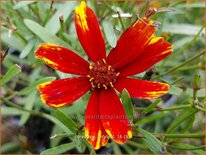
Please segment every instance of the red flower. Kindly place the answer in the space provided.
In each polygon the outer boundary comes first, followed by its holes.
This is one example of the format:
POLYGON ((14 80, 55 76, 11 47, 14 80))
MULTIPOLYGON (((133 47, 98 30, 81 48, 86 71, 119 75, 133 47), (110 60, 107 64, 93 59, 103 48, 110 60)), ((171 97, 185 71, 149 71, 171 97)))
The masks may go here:
POLYGON ((89 58, 94 63, 89 63, 69 49, 53 44, 44 43, 40 45, 39 49, 35 53, 36 57, 45 61, 45 63, 54 69, 67 73, 78 74, 79 76, 71 78, 61 79, 46 83, 41 84, 37 87, 41 93, 41 98, 43 102, 52 107, 59 107, 69 105, 90 90, 91 91, 91 95, 85 114, 85 135, 94 148, 97 149, 107 144, 109 137, 119 144, 125 143, 127 139, 132 138, 132 131, 122 105, 114 89, 121 93, 124 88, 127 89, 132 98, 156 98, 166 94, 169 88, 168 84, 157 82, 144 81, 128 77, 144 71, 151 67, 156 63, 172 53, 172 45, 160 37, 154 37, 155 27, 149 25, 153 23, 151 20, 145 18, 138 20, 121 35, 117 43, 116 47, 112 49, 107 57, 103 36, 96 17, 93 11, 82 1, 80 6, 75 9, 75 25, 79 40, 89 58))

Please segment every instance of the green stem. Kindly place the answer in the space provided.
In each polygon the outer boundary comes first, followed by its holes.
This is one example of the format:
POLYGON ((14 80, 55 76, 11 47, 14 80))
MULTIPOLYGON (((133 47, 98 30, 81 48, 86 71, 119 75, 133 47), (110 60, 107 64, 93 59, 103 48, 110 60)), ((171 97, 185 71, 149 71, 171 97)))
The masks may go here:
POLYGON ((15 30, 14 33, 25 43, 27 43, 27 41, 24 37, 20 32, 17 31, 19 30, 15 30))
POLYGON ((199 69, 203 68, 199 65, 194 65, 192 66, 184 67, 178 70, 180 71, 184 71, 198 69, 199 69))
MULTIPOLYGON (((168 138, 205 138, 205 133, 191 133, 177 134, 172 134, 158 133, 150 133, 153 135, 158 138, 163 138, 161 137, 168 138)), ((143 138, 145 137, 141 135, 135 136, 137 135, 133 135, 133 137, 139 138, 143 138)))
POLYGON ((167 61, 173 59, 174 59, 174 57, 179 55, 192 45, 196 42, 202 32, 205 27, 205 26, 204 24, 201 28, 191 41, 186 44, 179 50, 174 53, 165 61, 164 60, 163 66, 166 62, 167 61))
MULTIPOLYGON (((191 108, 195 108, 201 111, 205 112, 205 109, 199 106, 195 105, 196 106, 189 104, 187 105, 182 105, 178 106, 166 107, 165 108, 157 107, 153 109, 151 109, 151 113, 153 111, 168 111, 179 110, 191 108)), ((137 107, 133 108, 137 111, 144 111, 146 108, 137 107)))
POLYGON ((205 147, 205 145, 199 146, 195 147, 197 146, 193 146, 192 148, 185 147, 181 147, 172 145, 167 145, 167 147, 170 147, 172 149, 176 148, 174 149, 187 150, 195 150, 204 149, 205 147))
MULTIPOLYGON (((174 134, 160 133, 150 133, 153 135, 158 138, 163 138, 161 137, 168 138, 205 138, 205 133, 182 133, 174 134)), ((133 135, 133 137, 140 138, 144 138, 144 136, 142 135, 133 135)))
MULTIPOLYGON (((180 110, 190 108, 192 108, 192 105, 188 104, 188 105, 173 106, 172 107, 158 108, 151 109, 151 111, 167 111, 180 110)), ((146 109, 146 108, 135 107, 135 110, 140 111, 142 111, 146 109)))
POLYGON ((205 50, 192 57, 186 61, 179 65, 175 67, 174 67, 171 69, 158 76, 155 78, 152 79, 157 79, 161 77, 162 76, 166 75, 173 72, 177 69, 178 69, 183 66, 193 61, 199 57, 205 54, 205 50))
POLYGON ((43 23, 43 25, 45 25, 49 19, 50 15, 51 16, 53 12, 53 6, 54 0, 51 0, 50 8, 47 13, 46 17, 43 23))
POLYGON ((174 81, 171 83, 169 84, 172 85, 173 85, 180 81, 184 79, 183 77, 180 77, 178 78, 174 81))
POLYGON ((67 38, 64 37, 65 27, 64 23, 64 19, 63 15, 61 15, 59 16, 60 28, 59 33, 58 33, 60 36, 64 41, 68 41, 67 38))
POLYGON ((119 20, 122 27, 123 31, 125 30, 125 27, 123 22, 119 11, 117 11, 118 17, 119 20))
POLYGON ((58 137, 74 137, 75 135, 74 134, 68 135, 68 133, 57 133, 59 134, 55 134, 50 137, 50 139, 54 139, 58 137))
POLYGON ((8 100, 9 100, 15 97, 18 93, 15 91, 13 92, 12 93, 12 94, 5 98, 8 100))
POLYGON ((146 149, 146 147, 144 145, 136 143, 136 142, 129 140, 128 139, 127 144, 128 144, 137 148, 146 149))
POLYGON ((31 10, 36 17, 39 22, 41 22, 41 19, 38 11, 34 9, 31 5, 28 5, 29 9, 31 9, 31 10))
POLYGON ((64 18, 62 14, 61 16, 59 16, 60 27, 60 31, 62 35, 65 30, 64 22, 64 18))
POLYGON ((117 12, 110 6, 110 4, 105 0, 104 0, 103 3, 111 10, 115 13, 117 12))
POLYGON ((29 110, 25 109, 18 105, 13 103, 10 101, 4 98, 2 98, 2 101, 6 104, 15 108, 22 111, 32 113, 30 114, 41 116, 41 117, 45 115, 46 115, 48 114, 36 111, 29 110))
POLYGON ((199 106, 195 106, 193 107, 201 111, 205 112, 205 109, 199 106))
POLYGON ((151 133, 154 135, 158 137, 173 138, 205 138, 205 133, 194 133, 180 134, 170 134, 156 133, 151 133))

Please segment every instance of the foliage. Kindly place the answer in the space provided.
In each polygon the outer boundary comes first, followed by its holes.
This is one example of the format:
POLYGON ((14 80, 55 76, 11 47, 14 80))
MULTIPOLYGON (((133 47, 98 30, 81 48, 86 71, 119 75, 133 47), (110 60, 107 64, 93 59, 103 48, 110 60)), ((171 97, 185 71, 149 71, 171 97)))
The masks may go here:
POLYGON ((56 109, 52 109, 41 103, 36 87, 38 84, 59 78, 70 77, 70 75, 55 71, 48 67, 41 61, 35 58, 34 52, 42 42, 56 43, 71 49, 85 58, 84 52, 77 38, 73 21, 74 8, 80 3, 75 1, 56 2, 52 1, 1 1, 1 7, 3 15, 1 17, 1 28, 2 50, 1 56, 2 66, 2 98, 3 104, 1 105, 2 119, 2 131, 4 135, 10 134, 9 138, 5 136, 2 145, 2 153, 40 153, 44 154, 71 153, 163 153, 205 154, 204 149, 205 146, 204 141, 205 90, 204 85, 204 39, 203 35, 204 23, 204 2, 199 0, 166 0, 162 1, 158 0, 152 0, 148 3, 142 0, 126 1, 107 0, 103 1, 87 1, 88 5, 93 8, 98 17, 103 30, 106 42, 106 46, 108 51, 116 45, 116 41, 125 28, 129 26, 137 19, 137 15, 143 17, 148 8, 148 4, 150 9, 157 8, 157 12, 150 18, 160 23, 156 36, 162 36, 174 45, 174 53, 163 61, 155 65, 150 76, 151 70, 135 76, 141 79, 150 79, 154 81, 163 81, 169 83, 171 88, 168 94, 159 99, 153 100, 131 99, 128 93, 125 89, 121 98, 128 117, 132 124, 133 128, 133 138, 123 145, 119 145, 111 142, 105 147, 95 152, 93 149, 83 137, 84 129, 84 113, 88 100, 88 93, 83 97, 68 107, 56 109), (7 125, 12 126, 9 131, 7 125), (63 20, 58 17, 63 16, 63 20))

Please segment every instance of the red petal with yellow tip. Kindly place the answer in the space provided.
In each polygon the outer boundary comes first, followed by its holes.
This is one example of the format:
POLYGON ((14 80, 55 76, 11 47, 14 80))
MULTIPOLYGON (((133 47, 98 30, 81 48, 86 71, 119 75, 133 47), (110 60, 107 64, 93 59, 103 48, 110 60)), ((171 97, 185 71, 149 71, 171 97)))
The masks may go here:
POLYGON ((141 80, 130 78, 121 78, 123 79, 119 79, 114 85, 115 88, 120 92, 122 92, 124 88, 127 89, 127 90, 131 96, 131 97, 136 98, 148 98, 148 99, 152 98, 156 98, 161 96, 167 93, 169 89, 169 85, 164 83, 141 80))
POLYGON ((100 106, 99 108, 101 116, 101 120, 104 128, 108 135, 116 142, 120 144, 126 143, 127 139, 132 138, 132 130, 130 126, 129 122, 126 116, 126 114, 122 105, 114 89, 111 88, 107 90, 102 90, 100 93, 100 106))
POLYGON ((80 6, 75 8, 75 24, 78 37, 80 42, 88 56, 93 62, 95 62, 104 58, 106 58, 106 52, 105 45, 102 33, 97 19, 93 11, 88 7, 87 7, 85 2, 83 1, 82 1, 80 6))
POLYGON ((81 75, 85 75, 88 74, 89 66, 88 62, 86 61, 78 55, 76 54, 72 51, 64 47, 58 45, 47 43, 45 43, 40 45, 35 54, 37 58, 44 60, 46 64, 53 68, 54 69, 67 73, 77 74, 81 75))
POLYGON ((55 107, 60 107, 71 104, 73 102, 79 98, 87 92, 90 88, 90 83, 88 82, 88 78, 84 77, 79 77, 75 78, 70 78, 57 80, 50 82, 45 83, 38 85, 38 90, 40 91, 41 95, 41 99, 43 103, 45 103, 50 106, 55 107))
POLYGON ((137 58, 127 65, 119 69, 120 75, 122 77, 128 76, 140 73, 148 69, 152 66, 166 57, 170 54, 172 53, 172 45, 169 43, 164 41, 163 38, 159 37, 157 37, 152 39, 149 45, 137 58))
POLYGON ((144 18, 140 20, 138 20, 121 35, 119 39, 115 48, 113 48, 109 54, 107 59, 110 65, 111 64, 115 69, 118 68, 119 68, 129 63, 134 60, 137 56, 141 54, 144 49, 146 48, 153 36, 155 32, 155 27, 150 25, 153 23, 151 20, 144 18))
POLYGON ((92 144, 95 150, 99 149, 100 147, 104 146, 108 143, 109 137, 105 131, 105 130, 102 125, 100 118, 99 107, 99 94, 97 91, 93 91, 95 92, 92 92, 85 114, 86 119, 85 120, 85 136, 90 144, 92 144))

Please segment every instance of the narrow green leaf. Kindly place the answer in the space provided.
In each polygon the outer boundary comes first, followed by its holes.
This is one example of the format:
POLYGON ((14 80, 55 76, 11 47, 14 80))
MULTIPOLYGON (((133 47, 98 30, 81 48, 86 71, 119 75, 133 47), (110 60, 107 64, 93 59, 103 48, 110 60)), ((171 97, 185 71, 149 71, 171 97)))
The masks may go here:
POLYGON ((22 51, 19 57, 22 59, 26 57, 31 51, 35 44, 36 40, 37 39, 32 39, 32 40, 28 42, 28 43, 22 51))
POLYGON ((67 126, 64 126, 66 125, 53 116, 49 114, 43 114, 42 116, 47 119, 51 121, 52 122, 57 125, 64 131, 69 135, 73 134, 72 133, 71 130, 69 130, 67 126))
POLYGON ((19 73, 21 72, 21 70, 20 66, 19 66, 16 64, 12 66, 9 70, 3 77, 1 83, 1 85, 4 85, 12 79, 19 73))
POLYGON ((57 11, 47 23, 45 27, 45 29, 51 30, 49 32, 54 35, 55 34, 59 31, 60 28, 59 15, 62 15, 64 19, 64 23, 66 21, 71 13, 74 9, 76 5, 76 2, 72 1, 74 2, 71 1, 70 2, 66 2, 61 5, 58 9, 57 11))
POLYGON ((77 131, 77 124, 67 115, 63 113, 64 112, 59 109, 55 110, 52 114, 54 116, 58 119, 66 126, 70 129, 68 130, 72 130, 70 131, 74 133, 77 131))
POLYGON ((142 114, 145 114, 151 111, 152 111, 152 109, 156 107, 156 105, 160 103, 161 99, 158 99, 155 101, 142 111, 142 114))
POLYGON ((72 149, 76 146, 76 143, 72 142, 69 143, 60 145, 49 149, 45 150, 42 152, 40 153, 43 154, 60 154, 72 149))
MULTIPOLYGON (((81 153, 85 151, 86 147, 85 141, 81 138, 74 138, 74 142, 76 143, 76 148, 79 153, 81 153)), ((77 135, 77 137, 78 137, 78 136, 77 135)))
POLYGON ((145 130, 139 128, 137 129, 136 129, 139 133, 143 135, 144 137, 143 139, 148 148, 154 153, 165 153, 161 150, 163 150, 162 148, 164 147, 161 141, 160 141, 154 136, 150 133, 145 130))
POLYGON ((131 122, 133 119, 134 113, 134 109, 132 104, 131 99, 127 90, 125 88, 122 92, 121 98, 123 106, 127 115, 128 118, 131 122))
POLYGON ((3 43, 7 44, 8 46, 18 50, 21 51, 24 49, 25 45, 24 41, 21 40, 23 39, 21 39, 15 35, 13 33, 9 38, 8 33, 9 32, 4 32, 2 33, 1 34, 1 38, 3 43))
POLYGON ((62 130, 56 123, 52 129, 52 132, 50 138, 51 139, 50 142, 50 147, 54 147, 58 145, 59 145, 60 141, 67 137, 68 135, 69 134, 62 133, 62 130))
POLYGON ((204 149, 205 148, 204 144, 203 146, 194 146, 189 144, 183 143, 179 143, 181 142, 177 143, 174 143, 171 145, 169 147, 177 149, 186 150, 195 150, 204 149))
POLYGON ((194 2, 192 3, 182 3, 176 6, 176 8, 205 8, 205 3, 203 2, 194 2))
POLYGON ((48 43, 52 43, 60 45, 71 49, 71 48, 68 43, 67 43, 61 39, 56 36, 51 34, 48 30, 48 29, 42 27, 42 26, 35 22, 31 20, 27 19, 25 19, 24 22, 29 29, 35 34, 43 41, 48 43))
MULTIPOLYGON (((176 34, 192 35, 196 35, 199 31, 201 28, 201 24, 200 26, 196 26, 188 24, 168 24, 170 25, 165 25, 164 24, 163 29, 162 31, 164 32, 176 34)), ((203 34, 203 30, 201 33, 203 34)))
POLYGON ((39 85, 39 84, 47 82, 52 81, 56 79, 56 77, 51 77, 53 76, 49 77, 46 77, 36 81, 32 83, 32 84, 18 92, 19 95, 24 95, 29 93, 33 90, 37 88, 35 87, 39 85))
POLYGON ((13 8, 14 10, 19 9, 26 6, 35 2, 36 1, 21 1, 17 3, 16 3, 13 8))
POLYGON ((14 62, 10 59, 4 59, 3 63, 2 61, 2 66, 3 66, 7 69, 11 68, 14 64, 14 62))
POLYGON ((159 113, 158 113, 142 118, 144 119, 139 120, 137 124, 139 125, 137 126, 140 126, 154 121, 161 118, 165 117, 169 115, 169 113, 163 112, 159 113))
MULTIPOLYGON (((36 95, 37 91, 34 91, 28 95, 24 101, 24 109, 28 110, 32 110, 36 97, 36 95)), ((20 126, 24 125, 29 118, 30 114, 31 113, 26 112, 22 112, 21 119, 20 117, 19 124, 20 126)))
MULTIPOLYGON (((168 58, 167 57, 166 62, 165 60, 163 64, 162 62, 162 65, 166 64, 169 60, 173 60, 180 55, 187 49, 193 45, 194 45, 194 43, 198 40, 199 40, 200 37, 199 37, 202 33, 204 31, 205 25, 202 25, 200 29, 198 31, 192 38, 192 39, 182 46, 179 50, 174 53, 168 58)), ((188 60, 187 60, 184 62, 171 69, 170 69, 166 72, 167 74, 174 70, 178 69, 183 66, 197 58, 198 58, 202 55, 205 54, 205 51, 201 52, 201 53, 194 56, 188 60)), ((163 74, 165 74, 164 72, 163 74)))
POLYGON ((190 42, 193 38, 192 36, 186 36, 181 39, 176 40, 178 41, 173 42, 173 47, 174 45, 173 50, 175 51, 183 47, 186 43, 190 42))
POLYGON ((18 143, 14 142, 10 142, 10 143, 3 144, 1 147, 1 149, 0 153, 4 154, 8 154, 17 152, 18 149, 19 151, 20 145, 18 143))
POLYGON ((75 101, 72 105, 63 107, 60 109, 64 112, 63 113, 67 114, 71 116, 74 115, 79 115, 77 114, 84 115, 85 109, 86 109, 86 105, 88 101, 89 100, 84 101, 83 99, 79 99, 75 101))
POLYGON ((107 40, 110 45, 110 46, 114 48, 115 47, 117 42, 117 38, 112 25, 109 21, 104 21, 102 22, 103 30, 104 32, 107 40))
POLYGON ((40 17, 41 21, 45 21, 48 14, 48 8, 44 6, 46 6, 44 1, 38 1, 37 3, 37 7, 40 15, 42 15, 40 17))
POLYGON ((182 94, 183 92, 183 90, 182 89, 172 85, 171 86, 168 93, 174 95, 178 96, 182 94))
POLYGON ((200 154, 205 155, 206 153, 205 151, 201 149, 196 149, 198 150, 193 150, 191 151, 195 154, 200 154))
MULTIPOLYGON (((162 134, 162 136, 164 136, 166 138, 176 138, 174 139, 179 138, 205 138, 205 133, 187 133, 181 134, 183 133, 178 133, 176 134, 162 134)), ((156 134, 155 132, 154 134, 156 134)))
POLYGON ((184 126, 181 130, 181 134, 182 133, 189 131, 190 128, 192 127, 195 120, 195 113, 190 116, 189 117, 185 122, 184 126))
POLYGON ((114 154, 122 154, 121 150, 118 145, 118 143, 117 145, 114 141, 113 144, 114 154))
POLYGON ((1 114, 7 116, 12 115, 10 116, 17 115, 21 115, 22 113, 22 111, 15 108, 3 106, 1 108, 1 114))
POLYGON ((180 116, 182 117, 176 117, 174 121, 172 122, 168 128, 166 133, 171 133, 175 131, 181 124, 181 123, 187 119, 192 115, 196 113, 198 110, 196 109, 189 109, 191 110, 184 111, 183 110, 181 114, 180 112, 180 116))
POLYGON ((133 152, 132 148, 128 145, 122 145, 122 148, 129 154, 133 154, 133 152))
MULTIPOLYGON (((31 111, 32 113, 37 115, 45 118, 49 120, 55 124, 59 127, 67 134, 70 136, 73 134, 68 128, 69 127, 66 127, 63 123, 53 116, 49 114, 39 112, 31 111), (36 113, 34 113, 32 112, 35 112, 36 113)), ((25 112, 25 110, 19 106, 12 103, 8 101, 7 104, 12 105, 10 106, 15 106, 16 108, 22 112, 22 111, 25 112)), ((7 100, 2 99, 5 101, 7 100)))

